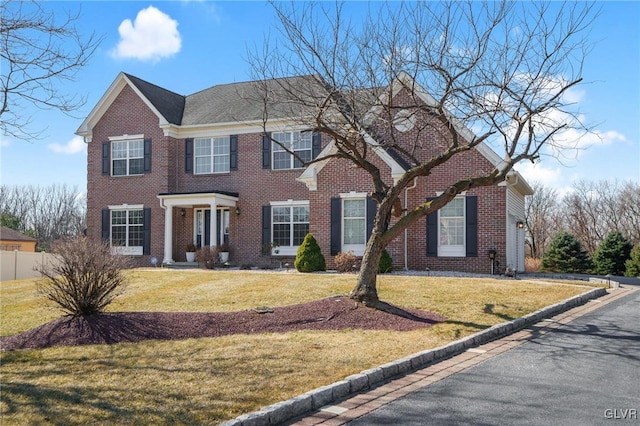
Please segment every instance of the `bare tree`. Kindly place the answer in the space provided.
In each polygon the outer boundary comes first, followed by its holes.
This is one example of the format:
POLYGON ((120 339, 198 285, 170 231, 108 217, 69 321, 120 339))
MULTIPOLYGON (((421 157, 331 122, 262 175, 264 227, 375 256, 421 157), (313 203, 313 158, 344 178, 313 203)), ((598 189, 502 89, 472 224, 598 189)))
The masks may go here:
POLYGON ((640 182, 625 181, 618 192, 616 204, 616 209, 622 213, 621 221, 619 231, 628 238, 630 242, 634 245, 640 244, 640 182))
POLYGON ((34 105, 42 109, 56 109, 69 114, 84 104, 85 99, 74 94, 64 94, 57 86, 62 81, 74 79, 79 69, 85 66, 102 39, 92 35, 84 39, 75 26, 80 14, 68 14, 62 18, 47 10, 46 3, 30 1, 3 0, 0 4, 0 55, 2 59, 2 65, 0 73, 0 129, 2 133, 19 139, 31 139, 38 136, 41 130, 30 130, 33 120, 32 116, 24 115, 28 105, 34 105))
MULTIPOLYGON (((384 248, 407 227, 445 205, 458 194, 471 188, 494 185, 505 180, 516 164, 525 160, 536 161, 547 146, 558 154, 572 146, 558 136, 570 127, 585 130, 576 110, 564 96, 566 92, 581 82, 582 61, 588 47, 583 34, 595 17, 593 6, 585 3, 497 2, 420 2, 371 4, 368 15, 349 18, 344 4, 283 2, 272 3, 282 36, 274 45, 268 41, 249 58, 256 78, 265 82, 260 91, 265 107, 265 133, 270 119, 269 112, 278 107, 298 112, 299 122, 330 137, 332 147, 320 161, 330 158, 345 159, 369 174, 377 210, 372 232, 366 246, 357 283, 350 297, 371 306, 386 308, 378 299, 376 280, 379 261, 384 248), (489 141, 502 153, 502 161, 497 167, 455 180, 442 187, 442 194, 411 209, 392 223, 392 214, 404 190, 417 179, 427 177, 437 167, 489 141), (380 150, 392 151, 406 166, 402 175, 391 181, 377 165, 374 153, 380 150), (403 119, 416 123, 410 139, 394 130, 399 110, 405 110, 403 119), (280 78, 292 75, 308 76, 304 80, 280 78)), ((296 156, 303 164, 311 161, 296 156)), ((292 156, 297 154, 281 144, 292 156)))
POLYGON ((598 182, 580 181, 575 184, 572 192, 565 196, 563 200, 563 214, 565 227, 579 239, 587 251, 591 254, 595 252, 598 246, 611 232, 618 231, 627 238, 633 244, 638 243, 640 236, 640 206, 639 185, 629 181, 621 185, 618 181, 603 180, 598 182))
POLYGON ((0 186, 0 213, 19 218, 21 227, 19 231, 27 233, 37 239, 39 248, 48 250, 53 242, 63 237, 75 237, 81 235, 86 227, 86 201, 84 195, 78 192, 77 188, 73 188, 66 185, 54 185, 45 187, 27 186, 10 186, 4 185, 0 186))
POLYGON ((535 258, 542 258, 545 249, 555 234, 561 230, 561 223, 558 217, 558 195, 556 189, 537 183, 532 185, 534 194, 525 199, 525 221, 527 232, 527 238, 526 242, 530 250, 531 256, 535 258))

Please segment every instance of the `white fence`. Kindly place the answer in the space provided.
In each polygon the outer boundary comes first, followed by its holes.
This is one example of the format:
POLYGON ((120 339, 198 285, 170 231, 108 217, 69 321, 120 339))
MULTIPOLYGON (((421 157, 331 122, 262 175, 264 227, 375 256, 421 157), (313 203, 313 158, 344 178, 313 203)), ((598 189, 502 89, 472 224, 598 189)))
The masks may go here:
POLYGON ((41 276, 40 273, 34 270, 35 267, 44 264, 50 264, 57 261, 56 256, 52 254, 43 252, 38 253, 18 251, 0 251, 0 281, 5 281, 29 278, 37 277, 41 276))

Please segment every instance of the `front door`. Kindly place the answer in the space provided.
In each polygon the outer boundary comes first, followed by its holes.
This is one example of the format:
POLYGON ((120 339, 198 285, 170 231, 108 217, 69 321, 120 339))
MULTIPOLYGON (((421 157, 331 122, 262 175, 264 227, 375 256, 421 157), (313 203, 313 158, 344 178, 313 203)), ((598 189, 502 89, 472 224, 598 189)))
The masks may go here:
POLYGON ((214 224, 212 221, 211 209, 196 209, 195 227, 196 239, 196 245, 199 247, 210 246, 211 244, 210 238, 211 232, 211 226, 218 226, 216 234, 217 238, 216 245, 229 242, 229 209, 217 209, 214 224))

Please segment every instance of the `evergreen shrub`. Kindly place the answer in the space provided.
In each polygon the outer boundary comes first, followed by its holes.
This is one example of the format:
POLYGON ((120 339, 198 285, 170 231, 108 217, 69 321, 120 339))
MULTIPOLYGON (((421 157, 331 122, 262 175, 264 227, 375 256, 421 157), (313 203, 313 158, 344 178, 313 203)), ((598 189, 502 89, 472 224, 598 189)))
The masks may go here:
POLYGON ((625 261, 629 259, 632 247, 631 243, 618 231, 613 231, 603 240, 596 250, 593 256, 594 272, 597 274, 606 275, 608 274, 620 276, 624 275, 625 269, 625 261))
POLYGON ((324 257, 321 252, 321 250, 316 240, 309 232, 305 237, 302 243, 298 249, 294 263, 296 270, 300 272, 305 272, 326 271, 326 265, 324 257))
POLYGON ((574 236, 565 231, 562 231, 555 235, 550 244, 542 259, 542 266, 544 270, 553 272, 570 273, 583 273, 588 271, 591 266, 591 262, 587 253, 583 248, 579 240, 574 236))
POLYGON ((381 273, 387 273, 392 271, 393 265, 392 258, 391 256, 386 249, 382 253, 378 268, 378 272, 381 273))
POLYGON ((640 243, 633 247, 630 254, 630 258, 625 262, 625 275, 631 277, 640 277, 640 243))

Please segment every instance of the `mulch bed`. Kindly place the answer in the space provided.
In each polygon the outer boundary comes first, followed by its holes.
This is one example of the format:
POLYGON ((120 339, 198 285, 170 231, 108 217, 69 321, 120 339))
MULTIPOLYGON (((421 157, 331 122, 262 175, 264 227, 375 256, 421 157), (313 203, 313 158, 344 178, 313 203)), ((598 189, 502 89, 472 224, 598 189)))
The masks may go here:
POLYGON ((402 309, 406 315, 401 316, 366 307, 346 297, 326 298, 308 303, 275 308, 261 307, 246 311, 201 313, 167 312, 131 312, 105 313, 84 317, 63 317, 38 327, 16 335, 0 337, 0 350, 38 349, 56 346, 69 346, 95 344, 111 344, 149 340, 176 340, 192 338, 213 337, 236 334, 277 333, 299 330, 331 330, 354 329, 407 331, 429 327, 446 319, 440 315, 415 309, 402 309))

